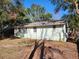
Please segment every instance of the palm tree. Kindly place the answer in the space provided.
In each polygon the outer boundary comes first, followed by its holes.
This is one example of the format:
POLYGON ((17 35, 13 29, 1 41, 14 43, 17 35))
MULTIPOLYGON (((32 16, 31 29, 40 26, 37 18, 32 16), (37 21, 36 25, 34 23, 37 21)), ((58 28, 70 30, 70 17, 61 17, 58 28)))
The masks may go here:
POLYGON ((77 0, 50 0, 52 4, 56 5, 55 12, 55 13, 59 12, 59 11, 62 7, 63 10, 67 10, 67 9, 71 12, 73 12, 75 9, 75 11, 79 11, 78 6, 79 8, 78 4, 79 6, 79 1, 77 0))
POLYGON ((69 14, 65 16, 65 15, 61 18, 65 17, 63 18, 65 19, 69 22, 69 26, 73 28, 76 28, 79 24, 78 25, 79 14, 78 16, 79 11, 78 13, 79 9, 78 10, 79 6, 79 1, 77 0, 50 0, 53 5, 54 3, 57 7, 55 9, 56 14, 57 13, 57 11, 58 13, 61 8, 65 10, 69 10, 69 14), (70 26, 71 23, 72 26, 70 26))

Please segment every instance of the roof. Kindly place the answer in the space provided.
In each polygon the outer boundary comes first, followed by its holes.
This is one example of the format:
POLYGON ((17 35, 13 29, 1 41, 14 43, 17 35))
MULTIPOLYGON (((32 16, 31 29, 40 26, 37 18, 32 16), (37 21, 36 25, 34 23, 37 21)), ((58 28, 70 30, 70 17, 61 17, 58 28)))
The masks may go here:
POLYGON ((25 25, 19 26, 15 26, 18 28, 25 27, 29 28, 27 27, 40 27, 49 26, 60 25, 64 25, 65 24, 64 21, 41 21, 39 22, 33 22, 25 25))

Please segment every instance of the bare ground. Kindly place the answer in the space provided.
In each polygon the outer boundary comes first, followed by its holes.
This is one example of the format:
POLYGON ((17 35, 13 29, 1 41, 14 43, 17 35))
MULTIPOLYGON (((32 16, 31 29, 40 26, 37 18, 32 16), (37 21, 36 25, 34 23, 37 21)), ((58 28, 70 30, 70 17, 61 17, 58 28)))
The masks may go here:
POLYGON ((35 47, 34 42, 35 44, 35 40, 30 40, 22 39, 18 39, 10 40, 12 39, 7 39, 5 40, 0 40, 0 59, 78 59, 77 47, 76 44, 71 43, 67 42, 63 42, 49 41, 45 41, 43 46, 43 44, 36 44, 37 47, 35 47))
MULTIPOLYGON (((78 59, 77 47, 76 44, 70 43, 68 42, 45 41, 44 44, 37 45, 39 46, 34 49, 34 50, 31 50, 31 53, 28 54, 27 56, 24 56, 24 58, 23 59, 78 59)), ((26 53, 28 53, 26 52, 26 53)), ((26 49, 27 50, 27 49, 26 49)), ((24 55, 25 55, 25 54, 24 55)))

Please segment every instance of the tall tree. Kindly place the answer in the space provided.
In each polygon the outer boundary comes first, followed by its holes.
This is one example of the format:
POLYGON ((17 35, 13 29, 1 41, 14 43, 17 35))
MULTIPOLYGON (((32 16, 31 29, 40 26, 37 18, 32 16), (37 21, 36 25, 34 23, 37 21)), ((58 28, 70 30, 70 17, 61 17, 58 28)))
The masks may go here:
POLYGON ((40 20, 40 15, 45 13, 45 9, 39 5, 33 4, 31 7, 31 13, 33 17, 34 20, 40 20))
POLYGON ((62 8, 64 10, 69 10, 68 14, 69 12, 69 14, 65 16, 65 14, 62 18, 64 17, 64 19, 68 19, 69 22, 69 26, 72 27, 72 28, 77 27, 78 23, 77 20, 78 22, 79 16, 78 14, 79 10, 79 0, 50 0, 52 4, 55 4, 56 6, 55 11, 56 13, 60 11, 59 10, 62 8), (71 26, 70 25, 71 23, 73 25, 71 26), (74 26, 74 27, 73 27, 73 26, 74 26))
POLYGON ((3 31, 6 27, 7 29, 11 27, 14 26, 16 19, 23 19, 24 15, 25 17, 24 13, 24 9, 22 5, 22 1, 21 0, 0 0, 0 32, 2 35, 3 37, 3 31), (4 27, 4 21, 9 21, 9 23, 7 23, 4 27), (14 1, 14 3, 12 2, 14 1), (9 27, 9 26, 10 26, 10 27, 9 27), (8 27, 8 28, 7 28, 7 27, 8 27))
POLYGON ((30 7, 32 8, 27 8, 26 10, 26 14, 28 17, 29 18, 33 21, 37 21, 40 20, 38 21, 42 20, 46 20, 52 18, 51 14, 50 13, 46 13, 45 8, 39 5, 34 4, 30 7))
POLYGON ((74 14, 69 14, 71 15, 65 15, 61 18, 64 20, 68 23, 68 27, 72 30, 75 30, 79 28, 79 17, 78 16, 74 14))
POLYGON ((52 4, 55 4, 56 5, 55 12, 56 13, 58 13, 61 8, 64 10, 68 10, 69 12, 68 11, 69 14, 68 15, 64 15, 62 18, 66 21, 67 24, 70 29, 71 30, 72 30, 74 34, 73 37, 76 38, 76 34, 75 36, 77 30, 79 30, 79 0, 50 0, 52 4))
POLYGON ((9 3, 11 2, 8 0, 0 0, 0 32, 3 36, 2 29, 3 31, 3 21, 6 21, 8 14, 7 13, 7 9, 9 8, 7 8, 9 3))
POLYGON ((52 20, 52 15, 49 13, 44 13, 46 14, 41 14, 40 17, 41 20, 46 20, 44 21, 52 20))

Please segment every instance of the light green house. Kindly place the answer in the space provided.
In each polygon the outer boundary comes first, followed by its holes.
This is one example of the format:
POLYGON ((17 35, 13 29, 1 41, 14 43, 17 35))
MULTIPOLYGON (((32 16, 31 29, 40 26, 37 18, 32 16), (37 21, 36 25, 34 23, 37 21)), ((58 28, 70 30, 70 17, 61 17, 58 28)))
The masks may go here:
POLYGON ((64 41, 65 42, 67 38, 66 37, 66 23, 65 25, 64 21, 39 21, 41 22, 36 22, 30 23, 26 25, 22 26, 16 26, 14 30, 14 36, 22 38, 36 39, 38 40, 42 39, 51 40, 60 41, 64 41))

